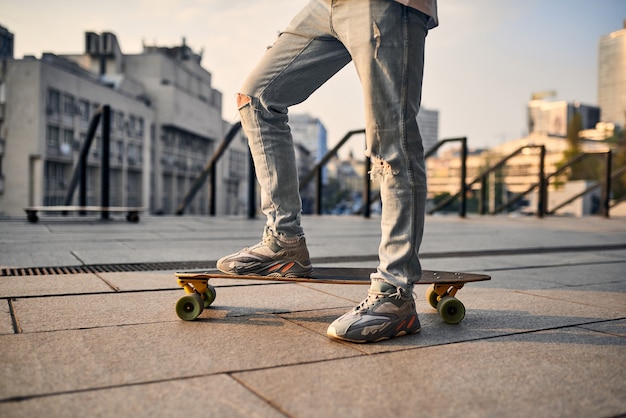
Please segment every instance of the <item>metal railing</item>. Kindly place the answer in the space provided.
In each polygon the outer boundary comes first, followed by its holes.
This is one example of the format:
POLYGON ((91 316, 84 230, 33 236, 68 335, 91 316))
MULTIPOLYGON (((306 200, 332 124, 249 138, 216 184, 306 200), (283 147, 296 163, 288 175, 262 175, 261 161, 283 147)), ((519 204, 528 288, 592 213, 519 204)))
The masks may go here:
MULTIPOLYGON (((478 213, 483 215, 488 213, 494 215, 509 209, 538 188, 538 196, 535 214, 540 218, 547 214, 554 214, 557 210, 603 185, 602 200, 602 214, 609 218, 611 181, 626 172, 626 166, 619 168, 616 172, 611 172, 611 152, 606 153, 606 168, 604 180, 549 210, 547 206, 548 198, 548 187, 551 179, 561 174, 569 167, 585 158, 588 154, 580 154, 553 173, 546 175, 545 171, 546 149, 544 145, 529 145, 520 147, 480 173, 468 183, 467 178, 467 168, 468 150, 466 137, 443 139, 425 153, 425 160, 435 154, 444 145, 453 142, 461 142, 460 159, 459 191, 440 202, 427 213, 432 214, 445 208, 456 200, 460 198, 459 216, 465 218, 467 214, 467 195, 472 186, 481 182, 478 213), (487 196, 487 180, 490 175, 503 168, 509 160, 528 150, 538 149, 539 169, 536 182, 530 185, 527 189, 488 212, 485 203, 487 196)), ((220 145, 177 208, 176 213, 181 216, 210 174, 211 180, 210 214, 215 216, 216 188, 216 165, 233 139, 242 127, 239 121, 231 127, 220 145)), ((364 128, 347 132, 341 140, 318 162, 309 171, 300 181, 301 192, 311 181, 315 180, 315 213, 319 215, 323 213, 323 169, 352 136, 365 133, 364 128)), ((250 156, 248 183, 248 218, 254 218, 256 211, 256 200, 255 196, 256 182, 253 162, 250 156)), ((362 216, 370 218, 371 190, 371 182, 369 177, 370 159, 366 157, 365 164, 363 202, 362 216)))

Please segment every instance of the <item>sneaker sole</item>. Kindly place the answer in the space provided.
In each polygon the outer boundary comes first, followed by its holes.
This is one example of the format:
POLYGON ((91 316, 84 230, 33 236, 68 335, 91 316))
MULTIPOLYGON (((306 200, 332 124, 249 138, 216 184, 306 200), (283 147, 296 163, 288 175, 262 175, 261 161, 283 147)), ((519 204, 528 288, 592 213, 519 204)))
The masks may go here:
POLYGON ((333 339, 349 342, 362 344, 367 343, 374 343, 383 341, 403 336, 409 335, 413 335, 418 333, 421 331, 421 327, 409 332, 403 330, 394 335, 390 336, 385 336, 378 339, 372 340, 360 340, 352 339, 344 337, 337 335, 333 328, 332 333, 330 327, 327 331, 327 336, 333 339))
POLYGON ((275 277, 294 278, 299 278, 310 277, 314 270, 311 268, 305 271, 300 271, 292 272, 288 271, 296 264, 303 268, 301 264, 296 262, 290 262, 285 264, 281 263, 267 267, 259 268, 249 271, 233 271, 218 267, 218 269, 224 273, 229 274, 243 276, 275 277))

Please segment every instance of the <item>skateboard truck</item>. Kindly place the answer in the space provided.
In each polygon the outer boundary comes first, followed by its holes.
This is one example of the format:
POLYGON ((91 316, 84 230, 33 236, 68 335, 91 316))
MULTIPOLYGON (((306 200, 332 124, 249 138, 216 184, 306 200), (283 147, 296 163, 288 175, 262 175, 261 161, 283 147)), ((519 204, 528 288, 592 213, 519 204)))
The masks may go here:
POLYGON ((190 279, 178 278, 177 280, 180 287, 184 289, 186 296, 180 297, 176 304, 176 312, 179 317, 184 320, 193 320, 199 316, 205 308, 207 308, 216 300, 216 289, 205 279, 190 279))
POLYGON ((464 283, 434 283, 428 287, 425 295, 426 299, 431 306, 437 310, 441 317, 446 323, 455 324, 461 322, 465 316, 465 307, 461 301, 455 297, 456 293, 464 286, 464 283))

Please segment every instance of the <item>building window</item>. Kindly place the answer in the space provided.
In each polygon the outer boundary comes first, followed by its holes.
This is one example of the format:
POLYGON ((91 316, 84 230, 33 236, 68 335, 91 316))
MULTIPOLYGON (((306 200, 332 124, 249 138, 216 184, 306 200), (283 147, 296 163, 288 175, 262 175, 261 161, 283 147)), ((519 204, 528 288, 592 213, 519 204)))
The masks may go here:
POLYGON ((77 107, 78 113, 83 121, 88 121, 90 117, 90 106, 89 102, 83 99, 79 99, 77 107))
POLYGON ((65 193, 67 186, 69 174, 68 174, 71 167, 69 164, 58 163, 47 161, 45 165, 44 182, 45 186, 44 193, 44 205, 48 206, 61 205, 64 203, 65 193))
POLYGON ((61 154, 67 156, 71 155, 74 145, 74 133, 73 129, 63 129, 63 136, 60 142, 60 150, 61 154))
POLYGON ((60 111, 61 96, 59 91, 55 89, 48 89, 47 100, 47 113, 51 115, 54 114, 58 114, 60 111))
POLYGON ((63 110, 65 114, 72 116, 75 114, 75 101, 73 96, 69 94, 63 94, 63 110))
POLYGON ((46 138, 47 150, 49 154, 54 155, 58 155, 60 148, 60 131, 58 126, 52 126, 48 125, 47 127, 46 138))
POLYGON ((115 130, 118 132, 123 134, 124 128, 124 113, 122 112, 117 112, 115 119, 115 130))
POLYGON ((245 177, 246 167, 247 153, 240 151, 234 150, 229 151, 229 178, 234 180, 235 179, 241 179, 245 177))
POLYGON ((137 120, 137 129, 136 134, 137 138, 141 138, 142 139, 144 135, 144 119, 140 117, 137 120))

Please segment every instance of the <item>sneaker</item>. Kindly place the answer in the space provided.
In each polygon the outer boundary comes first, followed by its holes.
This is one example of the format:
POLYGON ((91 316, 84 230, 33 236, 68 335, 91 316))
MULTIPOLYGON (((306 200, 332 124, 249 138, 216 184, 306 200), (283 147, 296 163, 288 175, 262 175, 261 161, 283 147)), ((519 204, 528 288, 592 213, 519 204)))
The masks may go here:
POLYGON ((301 237, 296 243, 286 243, 269 234, 265 234, 261 242, 251 247, 245 248, 238 252, 221 258, 217 262, 217 268, 225 273, 241 275, 254 275, 274 277, 303 277, 310 276, 312 267, 305 239, 301 237))
POLYGON ((384 282, 374 281, 369 289, 367 298, 361 304, 334 321, 327 330, 327 335, 332 338, 359 343, 374 342, 419 332, 421 327, 416 310, 415 301, 412 293, 408 293, 400 288, 396 288, 384 282))

